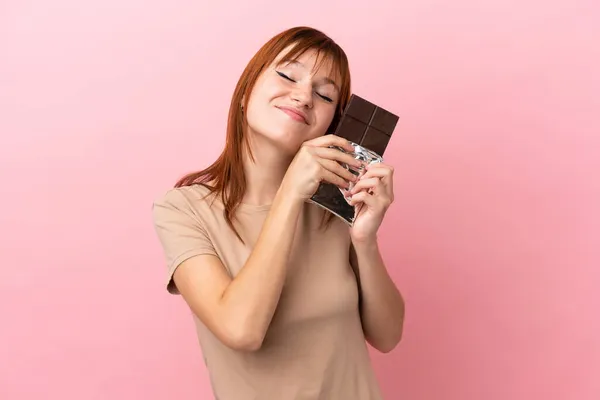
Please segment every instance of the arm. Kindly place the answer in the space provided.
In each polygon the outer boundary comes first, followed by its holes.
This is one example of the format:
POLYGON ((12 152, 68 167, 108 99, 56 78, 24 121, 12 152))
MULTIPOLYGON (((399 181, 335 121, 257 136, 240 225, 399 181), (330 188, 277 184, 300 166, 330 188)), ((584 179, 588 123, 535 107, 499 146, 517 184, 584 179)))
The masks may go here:
POLYGON ((286 276, 286 267, 292 244, 298 217, 304 201, 289 198, 280 190, 277 194, 254 248, 245 265, 234 279, 230 278, 219 259, 211 255, 202 255, 185 260, 176 270, 173 276, 174 281, 180 293, 191 309, 224 344, 234 349, 254 351, 260 348, 268 327, 275 311, 286 276))
POLYGON ((331 135, 326 135, 305 143, 292 162, 275 197, 270 210, 252 251, 239 273, 232 279, 215 253, 205 249, 212 246, 203 227, 182 216, 185 211, 168 211, 168 216, 159 217, 159 232, 173 266, 180 254, 190 251, 197 253, 174 268, 173 279, 177 289, 193 312, 222 343, 234 349, 252 351, 260 348, 275 312, 286 277, 288 260, 292 247, 298 219, 306 199, 314 193, 322 180, 347 188, 349 179, 355 180, 354 174, 342 167, 341 163, 360 165, 359 161, 345 153, 329 147, 334 146, 346 147, 349 151, 354 148, 344 139, 331 135), (182 247, 181 242, 190 242, 182 247))
POLYGON ((350 261, 357 274, 361 289, 361 301, 360 306, 362 321, 366 339, 373 347, 382 352, 388 352, 394 349, 401 339, 403 330, 405 307, 403 297, 390 277, 380 253, 376 239, 362 242, 353 242, 351 252, 350 261))
POLYGON ((382 352, 388 352, 395 348, 402 336, 405 308, 404 300, 389 275, 379 250, 377 239, 377 233, 385 215, 394 200, 393 185, 393 167, 382 163, 367 165, 365 173, 351 191, 351 204, 361 206, 354 224, 350 231, 352 240, 352 246, 350 261, 357 274, 361 288, 361 316, 366 339, 377 349, 382 352))

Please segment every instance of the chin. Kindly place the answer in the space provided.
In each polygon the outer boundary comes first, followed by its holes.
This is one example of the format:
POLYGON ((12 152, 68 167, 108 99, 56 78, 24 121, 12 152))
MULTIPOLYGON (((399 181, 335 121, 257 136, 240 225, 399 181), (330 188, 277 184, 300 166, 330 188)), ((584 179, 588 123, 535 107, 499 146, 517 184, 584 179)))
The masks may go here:
POLYGON ((266 130, 256 129, 252 129, 257 140, 257 146, 267 145, 267 146, 275 149, 287 155, 293 155, 298 152, 304 141, 307 140, 305 133, 297 130, 291 129, 288 127, 283 127, 275 130, 270 127, 272 129, 266 130))
POLYGON ((278 150, 287 155, 292 155, 296 154, 302 145, 303 141, 304 140, 300 140, 296 137, 289 137, 293 135, 281 135, 277 137, 271 136, 270 140, 278 150))

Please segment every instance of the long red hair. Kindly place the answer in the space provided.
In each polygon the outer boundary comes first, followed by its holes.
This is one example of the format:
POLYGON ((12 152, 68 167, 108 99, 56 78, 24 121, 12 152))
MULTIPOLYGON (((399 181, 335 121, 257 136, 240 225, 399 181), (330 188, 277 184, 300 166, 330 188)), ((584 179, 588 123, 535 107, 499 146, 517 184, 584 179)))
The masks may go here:
POLYGON ((290 50, 280 62, 286 62, 294 60, 308 50, 316 50, 317 59, 323 61, 328 60, 332 61, 333 70, 340 86, 340 94, 334 117, 327 133, 332 133, 340 118, 349 100, 351 92, 351 82, 348 59, 342 48, 323 32, 309 27, 295 27, 279 33, 264 44, 249 62, 239 79, 232 97, 229 111, 224 150, 213 164, 200 171, 187 174, 176 182, 175 187, 187 186, 201 184, 209 189, 211 193, 220 197, 224 206, 224 216, 228 224, 241 240, 232 222, 236 209, 242 200, 246 189, 246 183, 243 165, 243 152, 247 150, 252 158, 245 130, 245 120, 242 109, 242 102, 244 98, 243 108, 247 109, 250 94, 258 78, 265 68, 271 64, 283 50, 291 46, 290 50))

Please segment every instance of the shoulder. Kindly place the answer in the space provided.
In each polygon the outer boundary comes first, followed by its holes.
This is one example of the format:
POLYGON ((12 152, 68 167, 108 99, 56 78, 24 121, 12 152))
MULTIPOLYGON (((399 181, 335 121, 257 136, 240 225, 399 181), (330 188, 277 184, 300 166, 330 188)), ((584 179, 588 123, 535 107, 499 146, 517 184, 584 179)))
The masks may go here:
POLYGON ((207 187, 198 184, 196 185, 186 186, 169 189, 155 197, 153 201, 153 207, 162 206, 194 206, 211 200, 212 195, 210 191, 207 187))
POLYGON ((214 197, 208 188, 202 185, 192 185, 183 187, 173 188, 168 190, 155 197, 152 203, 152 211, 154 219, 157 220, 169 215, 178 214, 184 214, 191 216, 201 214, 206 210, 210 209, 213 202, 214 197))

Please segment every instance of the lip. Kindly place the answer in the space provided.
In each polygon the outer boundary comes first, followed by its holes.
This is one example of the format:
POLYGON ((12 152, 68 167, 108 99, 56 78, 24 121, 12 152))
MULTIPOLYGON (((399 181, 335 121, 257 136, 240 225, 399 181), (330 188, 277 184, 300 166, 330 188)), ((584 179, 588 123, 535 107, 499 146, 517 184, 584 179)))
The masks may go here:
POLYGON ((303 123, 308 125, 307 117, 306 113, 302 112, 302 111, 292 107, 283 106, 279 106, 276 108, 278 108, 289 116, 293 119, 299 122, 303 122, 303 123))

